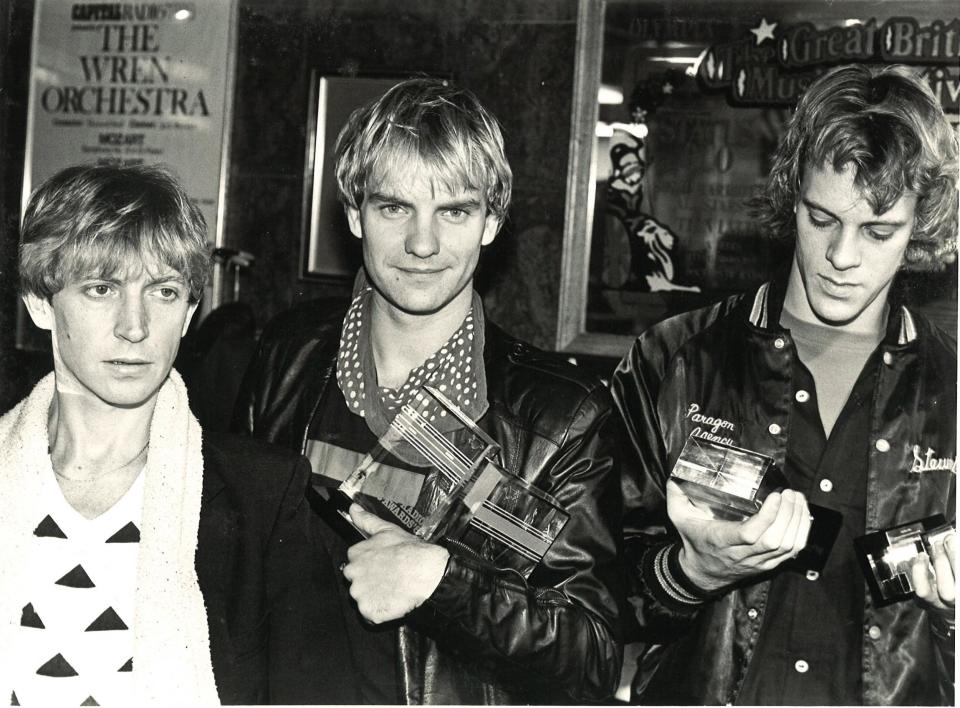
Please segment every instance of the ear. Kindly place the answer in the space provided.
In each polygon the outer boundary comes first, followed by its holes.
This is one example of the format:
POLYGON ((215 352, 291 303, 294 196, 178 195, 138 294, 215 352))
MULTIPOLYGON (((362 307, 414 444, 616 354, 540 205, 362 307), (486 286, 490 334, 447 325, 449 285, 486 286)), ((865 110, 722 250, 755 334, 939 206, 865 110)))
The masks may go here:
POLYGON ((186 334, 190 324, 199 306, 199 302, 187 306, 188 308, 183 325, 181 334, 181 338, 186 334))
POLYGON ((30 293, 22 295, 22 299, 27 310, 33 322, 38 328, 52 331, 54 320, 54 315, 51 300, 35 294, 30 293))
POLYGON ((351 233, 357 238, 362 239, 362 228, 359 209, 355 207, 347 205, 345 209, 348 222, 351 233))
POLYGON ((486 215, 481 242, 482 246, 490 245, 496 237, 502 225, 502 219, 491 212, 486 215))

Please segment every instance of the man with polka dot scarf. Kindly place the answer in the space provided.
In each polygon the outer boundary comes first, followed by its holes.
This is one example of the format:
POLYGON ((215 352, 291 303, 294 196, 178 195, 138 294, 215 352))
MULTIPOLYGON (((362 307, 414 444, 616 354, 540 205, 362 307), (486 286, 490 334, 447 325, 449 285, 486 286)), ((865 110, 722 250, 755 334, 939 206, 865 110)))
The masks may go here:
MULTIPOLYGON (((379 99, 355 111, 336 142, 336 179, 351 232, 362 242, 363 264, 347 314, 307 306, 282 315, 267 327, 240 394, 238 420, 248 433, 300 450, 310 459, 315 476, 336 480, 348 476, 389 426, 396 412, 428 384, 444 393, 499 444, 504 468, 558 499, 570 519, 529 578, 484 560, 455 544, 431 544, 353 505, 348 513, 367 539, 351 545, 321 513, 315 517, 316 538, 330 553, 342 582, 340 597, 317 600, 340 603, 348 625, 343 650, 357 674, 357 703, 533 703, 599 701, 608 698, 616 689, 622 657, 616 630, 623 600, 617 535, 621 504, 616 453, 620 427, 606 387, 562 359, 513 339, 487 320, 472 281, 482 249, 496 238, 509 206, 512 178, 497 121, 472 94, 439 80, 415 79, 397 84, 379 99)), ((460 424, 437 414, 437 428, 450 433, 460 424)))

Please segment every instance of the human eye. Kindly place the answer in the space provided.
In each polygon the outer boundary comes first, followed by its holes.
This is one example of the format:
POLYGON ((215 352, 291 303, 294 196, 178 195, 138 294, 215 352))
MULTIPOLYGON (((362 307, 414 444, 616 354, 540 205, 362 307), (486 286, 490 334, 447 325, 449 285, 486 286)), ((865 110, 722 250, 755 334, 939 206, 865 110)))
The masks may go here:
POLYGON ((112 284, 100 282, 97 282, 86 285, 83 292, 89 297, 97 299, 106 298, 113 294, 115 290, 112 284))
POLYGON ((159 299, 167 301, 175 301, 181 298, 182 292, 179 287, 170 285, 162 285, 156 288, 155 293, 159 299))
POLYGON ((816 213, 812 211, 808 211, 808 218, 810 223, 814 228, 821 229, 826 229, 830 227, 834 224, 834 220, 830 217, 816 213))
POLYGON ((881 242, 888 240, 893 236, 894 231, 893 229, 889 229, 874 227, 866 228, 867 235, 872 239, 876 241, 881 242))
POLYGON ((471 212, 467 209, 462 207, 452 207, 444 210, 444 214, 452 223, 462 223, 469 218, 471 212))
POLYGON ((380 214, 386 218, 396 218, 403 215, 405 213, 405 209, 401 205, 393 203, 387 203, 380 206, 379 209, 380 214))

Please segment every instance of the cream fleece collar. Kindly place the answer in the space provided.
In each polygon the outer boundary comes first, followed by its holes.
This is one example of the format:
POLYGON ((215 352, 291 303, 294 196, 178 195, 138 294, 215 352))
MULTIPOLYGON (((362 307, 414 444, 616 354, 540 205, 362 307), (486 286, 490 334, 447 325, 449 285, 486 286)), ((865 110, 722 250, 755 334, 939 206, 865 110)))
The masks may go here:
MULTIPOLYGON (((137 571, 134 625, 134 675, 137 705, 204 705, 219 704, 210 655, 207 615, 195 568, 203 474, 200 425, 189 411, 185 386, 175 370, 160 389, 151 425, 149 454, 144 473, 144 497, 137 571)), ((0 696, 9 696, 13 678, 6 673, 14 663, 7 658, 17 650, 10 636, 19 621, 21 608, 15 606, 15 588, 29 560, 25 554, 26 541, 37 523, 31 504, 22 501, 35 498, 40 475, 53 475, 48 449, 47 415, 55 390, 54 373, 41 380, 28 397, 0 419, 0 499, 6 500, 4 513, 0 517, 0 605, 0 696)))

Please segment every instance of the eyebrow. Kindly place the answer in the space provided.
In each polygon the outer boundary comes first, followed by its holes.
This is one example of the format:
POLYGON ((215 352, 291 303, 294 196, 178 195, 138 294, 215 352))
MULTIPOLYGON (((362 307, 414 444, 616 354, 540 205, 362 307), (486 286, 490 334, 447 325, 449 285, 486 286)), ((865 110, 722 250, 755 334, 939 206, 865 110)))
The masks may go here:
MULTIPOLYGON (((186 280, 180 273, 172 272, 150 278, 147 282, 148 286, 156 285, 166 283, 174 283, 182 285, 186 285, 186 280)), ((125 279, 114 275, 110 275, 91 273, 92 274, 80 275, 77 279, 81 281, 88 280, 97 280, 116 285, 123 285, 125 279)))
POLYGON ((367 199, 372 202, 395 204, 405 207, 412 207, 413 205, 409 202, 395 195, 389 193, 374 191, 368 195, 367 199))
MULTIPOLYGON (((463 210, 478 209, 482 206, 481 200, 473 197, 465 197, 460 199, 454 199, 450 201, 442 203, 438 206, 439 211, 457 209, 463 210)), ((411 208, 415 205, 408 201, 389 193, 374 191, 369 194, 367 199, 372 202, 391 204, 395 204, 407 208, 411 208)))
MULTIPOLYGON (((809 209, 817 210, 826 214, 837 221, 841 221, 840 217, 833 213, 829 210, 803 196, 801 200, 805 206, 809 209)), ((907 222, 900 220, 885 220, 879 219, 871 221, 865 222, 860 226, 886 226, 899 227, 904 226, 907 222)))
POLYGON ((186 279, 181 275, 177 273, 172 273, 170 274, 166 274, 152 278, 148 281, 147 285, 155 285, 167 283, 173 283, 181 285, 186 285, 186 279))

